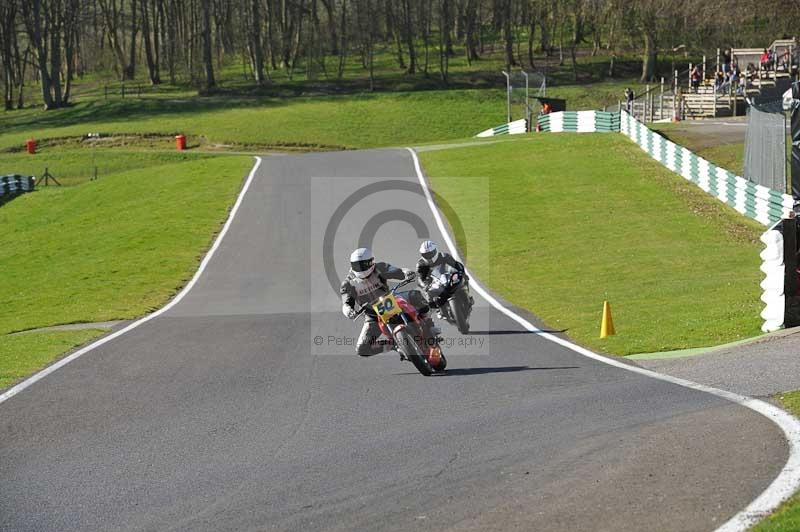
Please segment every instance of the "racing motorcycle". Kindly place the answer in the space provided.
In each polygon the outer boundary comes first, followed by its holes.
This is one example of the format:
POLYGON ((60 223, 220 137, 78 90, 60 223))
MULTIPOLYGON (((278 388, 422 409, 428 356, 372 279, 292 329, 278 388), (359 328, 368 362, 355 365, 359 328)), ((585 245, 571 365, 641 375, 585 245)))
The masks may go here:
POLYGON ((448 323, 455 325, 461 334, 468 334, 470 328, 469 321, 473 304, 473 300, 469 293, 469 289, 463 272, 451 271, 442 272, 439 276, 432 275, 431 283, 427 290, 432 300, 438 302, 441 315, 448 323))
POLYGON ((415 307, 408 302, 401 296, 396 293, 398 289, 410 283, 411 278, 398 284, 385 295, 358 310, 357 315, 363 314, 370 306, 377 315, 379 328, 393 350, 397 350, 401 356, 401 360, 409 360, 423 376, 429 376, 435 372, 443 372, 447 366, 447 361, 436 338, 426 338, 425 333, 415 307))

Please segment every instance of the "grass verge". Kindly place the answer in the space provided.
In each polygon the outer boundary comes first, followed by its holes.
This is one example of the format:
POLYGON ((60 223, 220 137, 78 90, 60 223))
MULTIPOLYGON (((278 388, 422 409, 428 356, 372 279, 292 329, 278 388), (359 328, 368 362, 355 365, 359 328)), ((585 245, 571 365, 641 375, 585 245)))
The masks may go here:
MULTIPOLYGON (((796 494, 781 506, 777 511, 753 528, 753 532, 794 532, 800 529, 800 494, 796 494)), ((800 417, 800 391, 796 391, 780 394, 777 398, 785 409, 794 415, 800 417)))
MULTIPOLYGON (((136 158, 138 168, 109 175, 98 180, 67 187, 51 187, 21 196, 0 207, 0 270, 9 282, 0 283, 0 346, 0 375, 19 375, 24 361, 9 355, 11 350, 25 343, 32 368, 37 369, 63 351, 97 333, 78 332, 8 336, 11 332, 66 323, 94 322, 138 317, 160 307, 190 279, 237 194, 243 178, 252 165, 252 158, 243 156, 190 157, 176 161, 158 154, 138 154, 136 158)), ((126 166, 127 155, 109 153, 108 158, 121 157, 113 166, 126 166)))
POLYGON ((48 365, 64 353, 97 337, 107 331, 100 329, 45 332, 0 336, 0 390, 7 388, 48 365))
POLYGON ((759 333, 759 238, 762 228, 659 165, 621 135, 552 134, 531 136, 528 142, 509 142, 455 149, 423 152, 420 156, 435 190, 444 197, 458 216, 470 247, 470 267, 504 298, 521 307, 531 309, 551 327, 564 330, 577 341, 592 348, 621 355, 715 345, 752 336, 759 333), (611 301, 618 335, 601 341, 598 337, 603 300, 611 301), (489 237, 470 241, 470 235, 485 234, 483 210, 489 209, 489 237))

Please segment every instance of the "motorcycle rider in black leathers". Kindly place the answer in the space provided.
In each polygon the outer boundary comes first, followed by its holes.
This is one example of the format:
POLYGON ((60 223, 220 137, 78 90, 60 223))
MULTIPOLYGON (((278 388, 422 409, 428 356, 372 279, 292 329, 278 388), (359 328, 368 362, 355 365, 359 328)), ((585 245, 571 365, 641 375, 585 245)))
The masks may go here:
MULTIPOLYGON (((372 252, 367 248, 358 248, 350 256, 351 268, 340 288, 343 314, 350 319, 355 319, 359 310, 364 307, 365 322, 356 344, 357 353, 361 356, 370 356, 381 353, 388 348, 388 342, 379 340, 381 333, 377 320, 377 316, 371 306, 372 302, 389 292, 388 280, 411 280, 416 275, 411 270, 398 268, 383 262, 376 263, 372 252)), ((436 327, 428 314, 429 306, 421 292, 417 290, 410 290, 398 294, 416 308, 426 339, 436 339, 442 331, 436 327)))
POLYGON ((434 277, 446 272, 448 267, 455 270, 463 275, 465 284, 469 281, 466 274, 464 265, 449 254, 448 253, 439 251, 435 242, 427 240, 421 243, 419 251, 421 256, 416 265, 417 279, 419 285, 423 291, 426 299, 431 307, 438 308, 446 303, 448 295, 443 293, 440 298, 429 292, 434 277))

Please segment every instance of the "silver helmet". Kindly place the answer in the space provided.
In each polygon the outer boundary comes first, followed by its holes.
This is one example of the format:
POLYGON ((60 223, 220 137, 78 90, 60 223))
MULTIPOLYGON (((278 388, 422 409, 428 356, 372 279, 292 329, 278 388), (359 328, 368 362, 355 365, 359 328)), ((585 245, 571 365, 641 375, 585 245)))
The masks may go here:
POLYGON ((439 256, 439 252, 436 243, 430 240, 426 240, 420 245, 419 252, 423 260, 428 264, 433 264, 438 260, 439 256))
POLYGON ((363 279, 369 276, 374 271, 375 267, 374 255, 369 248, 359 248, 352 252, 350 258, 351 272, 358 277, 363 279))

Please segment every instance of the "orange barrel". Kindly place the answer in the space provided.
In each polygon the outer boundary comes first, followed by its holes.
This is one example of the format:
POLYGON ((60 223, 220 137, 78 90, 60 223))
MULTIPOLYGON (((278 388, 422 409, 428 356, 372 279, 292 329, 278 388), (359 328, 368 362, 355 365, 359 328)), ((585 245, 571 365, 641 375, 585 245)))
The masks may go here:
POLYGON ((180 151, 185 150, 186 148, 186 138, 183 134, 175 136, 176 142, 176 149, 180 151))
POLYGON ((35 154, 36 150, 36 141, 33 139, 29 139, 26 141, 26 145, 27 153, 31 154, 35 154))

